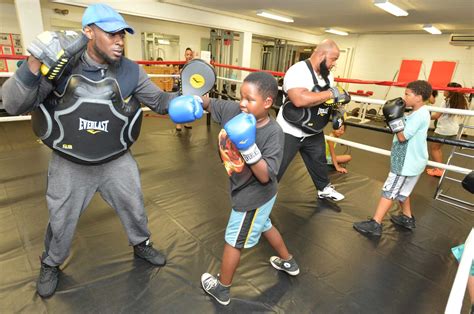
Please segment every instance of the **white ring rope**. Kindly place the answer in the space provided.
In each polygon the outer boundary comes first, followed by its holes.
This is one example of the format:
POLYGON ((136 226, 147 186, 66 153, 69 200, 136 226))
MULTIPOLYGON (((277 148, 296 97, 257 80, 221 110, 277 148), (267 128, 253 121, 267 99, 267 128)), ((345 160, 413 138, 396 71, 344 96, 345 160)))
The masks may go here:
POLYGON ((222 80, 227 81, 238 83, 243 83, 243 81, 241 80, 234 79, 228 78, 217 76, 217 78, 222 80))
MULTIPOLYGON (((438 112, 459 115, 470 116, 474 116, 474 110, 464 109, 443 108, 434 106, 426 106, 427 109, 431 112, 438 112)), ((351 95, 351 100, 364 103, 378 105, 384 105, 386 101, 387 100, 373 99, 368 97, 354 96, 351 95)))
POLYGON ((14 72, 0 72, 0 77, 9 77, 13 76, 14 72))
MULTIPOLYGON (((363 150, 387 156, 391 156, 391 151, 359 143, 346 140, 325 135, 326 140, 349 146, 363 150)), ((428 161, 428 165, 431 166, 444 169, 455 172, 463 174, 469 174, 473 169, 469 169, 451 165, 449 165, 432 161, 428 161)))
POLYGON ((351 95, 351 99, 352 101, 364 103, 378 105, 384 105, 386 101, 387 100, 374 99, 367 97, 358 96, 354 95, 351 95))
POLYGON ((31 120, 31 116, 29 115, 23 115, 19 116, 12 116, 2 117, 0 118, 0 122, 9 122, 20 121, 31 120))
MULTIPOLYGON (((433 106, 425 106, 431 112, 438 112, 459 115, 470 116, 474 116, 474 110, 464 109, 460 109, 444 108, 433 106)), ((387 100, 376 99, 372 98, 359 96, 355 95, 351 95, 351 101, 369 104, 376 105, 384 105, 387 100)), ((241 83, 244 81, 222 77, 217 77, 220 79, 232 82, 241 83)))
POLYGON ((181 76, 178 74, 148 74, 149 77, 168 78, 178 78, 181 76))
POLYGON ((470 233, 467 238, 465 244, 464 249, 453 284, 448 300, 447 305, 445 310, 445 314, 457 314, 461 313, 462 305, 471 268, 471 266, 474 261, 474 228, 472 228, 470 233))
POLYGON ((427 109, 431 112, 437 112, 453 114, 458 115, 470 116, 474 116, 474 110, 464 109, 443 108, 439 107, 431 106, 427 106, 427 109))

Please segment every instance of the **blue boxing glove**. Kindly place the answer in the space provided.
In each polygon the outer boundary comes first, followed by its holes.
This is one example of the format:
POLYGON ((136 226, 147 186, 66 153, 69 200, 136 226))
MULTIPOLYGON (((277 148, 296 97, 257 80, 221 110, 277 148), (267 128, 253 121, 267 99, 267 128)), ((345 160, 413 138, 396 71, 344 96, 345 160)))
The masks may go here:
POLYGON ((186 95, 177 97, 172 100, 169 105, 168 112, 171 119, 174 123, 179 124, 191 122, 202 117, 203 113, 202 103, 202 99, 197 96, 186 95))
POLYGON ((251 165, 257 163, 262 157, 261 153, 258 147, 255 143, 256 135, 256 119, 253 115, 242 112, 227 122, 224 126, 224 128, 229 138, 236 147, 240 152, 243 158, 247 164, 251 165))

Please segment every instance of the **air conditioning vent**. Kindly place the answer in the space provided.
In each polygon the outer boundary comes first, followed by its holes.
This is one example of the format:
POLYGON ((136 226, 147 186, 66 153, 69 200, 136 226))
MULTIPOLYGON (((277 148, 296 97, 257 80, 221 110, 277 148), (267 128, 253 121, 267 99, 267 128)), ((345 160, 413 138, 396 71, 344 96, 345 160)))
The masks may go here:
POLYGON ((449 42, 451 45, 460 46, 474 46, 474 35, 466 35, 456 34, 452 34, 449 42))

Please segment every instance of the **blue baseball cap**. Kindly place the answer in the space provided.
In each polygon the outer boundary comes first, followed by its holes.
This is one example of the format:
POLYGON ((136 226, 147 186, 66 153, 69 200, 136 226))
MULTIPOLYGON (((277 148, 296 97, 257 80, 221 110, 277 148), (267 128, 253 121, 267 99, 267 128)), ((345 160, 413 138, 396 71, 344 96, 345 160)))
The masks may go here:
POLYGON ((124 30, 131 34, 134 34, 134 29, 127 24, 124 19, 119 13, 109 6, 104 4, 95 4, 88 7, 85 11, 82 18, 82 28, 92 24, 95 24, 105 32, 114 33, 124 30))

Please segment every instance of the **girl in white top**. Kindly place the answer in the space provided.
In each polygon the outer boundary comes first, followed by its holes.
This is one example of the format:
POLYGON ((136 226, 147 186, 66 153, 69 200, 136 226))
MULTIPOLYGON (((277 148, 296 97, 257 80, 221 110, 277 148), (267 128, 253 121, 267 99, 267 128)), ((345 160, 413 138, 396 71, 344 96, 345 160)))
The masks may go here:
MULTIPOLYGON (((453 137, 457 135, 459 129, 459 125, 462 121, 462 116, 444 113, 436 112, 431 114, 431 119, 437 121, 436 127, 434 133, 441 137, 453 137)), ((443 108, 468 109, 467 101, 463 93, 452 91, 444 91, 445 100, 442 105, 443 108)), ((443 159, 442 156, 441 143, 432 142, 430 145, 430 152, 433 161, 441 163, 443 159)), ((443 170, 438 168, 427 169, 427 173, 432 176, 441 177, 443 173, 443 170)), ((459 83, 452 82, 447 85, 449 87, 462 87, 459 83)))

